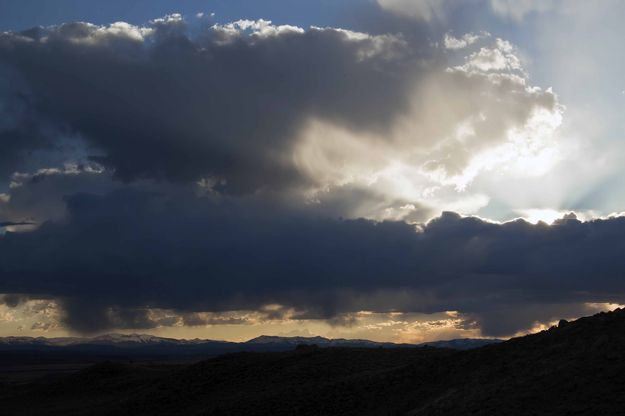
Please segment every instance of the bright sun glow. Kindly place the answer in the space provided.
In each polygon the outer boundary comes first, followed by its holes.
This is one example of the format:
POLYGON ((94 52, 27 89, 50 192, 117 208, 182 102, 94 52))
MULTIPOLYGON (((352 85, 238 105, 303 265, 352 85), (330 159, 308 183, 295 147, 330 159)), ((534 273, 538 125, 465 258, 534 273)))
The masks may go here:
POLYGON ((535 224, 541 221, 551 225, 555 220, 562 218, 566 213, 549 209, 529 209, 521 211, 522 217, 529 222, 535 224))

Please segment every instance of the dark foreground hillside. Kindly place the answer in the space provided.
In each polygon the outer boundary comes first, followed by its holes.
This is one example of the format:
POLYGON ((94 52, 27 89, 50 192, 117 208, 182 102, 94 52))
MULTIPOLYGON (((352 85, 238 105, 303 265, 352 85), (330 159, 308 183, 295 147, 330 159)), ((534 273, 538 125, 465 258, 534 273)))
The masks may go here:
POLYGON ((1 415, 334 415, 625 415, 625 311, 618 310, 568 323, 564 322, 548 331, 469 351, 458 351, 430 348, 390 349, 320 348, 305 347, 291 352, 243 353, 227 355, 190 365, 164 365, 103 363, 60 379, 19 386, 3 386, 0 392, 1 415))

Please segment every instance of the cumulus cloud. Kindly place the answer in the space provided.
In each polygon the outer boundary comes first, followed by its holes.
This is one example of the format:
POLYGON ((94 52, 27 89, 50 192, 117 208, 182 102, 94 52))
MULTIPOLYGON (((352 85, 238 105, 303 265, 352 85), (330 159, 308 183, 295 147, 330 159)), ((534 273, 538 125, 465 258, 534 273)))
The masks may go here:
POLYGON ((0 36, 0 61, 24 86, 23 90, 5 93, 4 98, 9 104, 5 110, 23 114, 3 129, 9 145, 3 155, 19 156, 18 151, 39 148, 54 142, 62 134, 80 136, 90 145, 91 159, 113 169, 119 179, 150 178, 173 180, 193 180, 210 176, 223 179, 223 191, 244 192, 265 187, 278 188, 303 180, 290 161, 291 139, 301 124, 312 115, 357 129, 372 128, 384 129, 405 104, 404 90, 414 79, 414 64, 424 60, 414 56, 401 39, 389 35, 373 36, 337 29, 312 28, 306 31, 292 26, 275 26, 266 21, 241 21, 226 25, 215 25, 193 39, 185 33, 185 23, 179 15, 171 15, 142 28, 119 22, 109 26, 74 23, 17 33, 5 33, 0 36))
MULTIPOLYGON (((74 155, 74 164, 85 164, 87 157, 126 182, 141 179, 185 183, 198 180, 211 185, 209 191, 234 195, 274 190, 312 201, 332 201, 347 188, 376 197, 371 201, 356 197, 328 205, 345 207, 337 215, 378 219, 408 217, 398 208, 413 206, 419 220, 439 209, 446 186, 464 190, 480 173, 514 165, 517 160, 549 159, 556 145, 551 136, 558 126, 562 111, 553 92, 531 86, 512 45, 502 39, 487 40, 488 34, 469 34, 456 39, 446 35, 443 46, 434 45, 426 38, 401 33, 372 35, 341 29, 276 25, 264 20, 242 20, 226 24, 215 24, 197 36, 189 36, 182 16, 173 14, 139 27, 119 22, 105 27, 80 22, 0 36, 0 60, 19 82, 15 95, 7 94, 5 100, 32 116, 18 119, 6 129, 15 143, 44 151, 46 147, 17 136, 19 129, 40 127, 42 142, 53 147, 69 137, 86 145, 74 155), (485 46, 472 54, 462 49, 483 39, 485 46), (447 61, 460 59, 465 63, 450 67, 447 61)), ((444 203, 454 207, 477 196, 456 195, 444 203)), ((8 152, 17 160, 26 153, 16 150, 8 152)))
POLYGON ((484 47, 469 56, 466 63, 460 67, 466 70, 475 70, 484 72, 497 71, 518 71, 522 70, 521 62, 518 57, 514 54, 513 46, 508 42, 498 38, 494 47, 488 48, 484 47))
POLYGON ((456 50, 465 48, 473 44, 482 38, 488 37, 491 35, 485 32, 479 34, 469 33, 465 34, 459 38, 455 37, 448 33, 445 34, 444 39, 444 46, 448 49, 456 50))
POLYGON ((495 39, 479 50, 464 57, 463 64, 431 72, 410 96, 409 108, 405 114, 398 116, 390 131, 380 135, 374 131, 356 134, 350 130, 320 121, 311 122, 303 132, 295 150, 295 160, 299 170, 316 183, 323 184, 320 188, 325 192, 328 186, 358 186, 381 191, 397 199, 404 199, 417 205, 433 204, 449 185, 463 191, 480 174, 498 172, 520 176, 545 173, 557 161, 559 149, 557 130, 561 123, 564 110, 553 91, 539 88, 530 85, 511 44, 500 39, 495 39))

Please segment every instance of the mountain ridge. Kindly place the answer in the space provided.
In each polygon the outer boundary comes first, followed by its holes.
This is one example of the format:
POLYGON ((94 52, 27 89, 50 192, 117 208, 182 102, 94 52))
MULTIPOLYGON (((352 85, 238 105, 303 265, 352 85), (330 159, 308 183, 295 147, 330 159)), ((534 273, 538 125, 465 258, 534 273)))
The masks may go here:
POLYGON ((625 309, 568 322, 564 321, 542 332, 466 351, 435 348, 299 348, 286 351, 264 352, 242 352, 224 355, 188 365, 170 366, 141 363, 104 362, 62 378, 7 388, 0 385, 0 400, 4 414, 63 415, 222 415, 243 414, 251 416, 312 415, 369 415, 454 416, 468 414, 480 416, 505 415, 509 416, 622 415, 625 404, 625 309))
POLYGON ((318 336, 307 337, 295 336, 277 336, 263 335, 241 342, 207 339, 181 339, 134 333, 128 334, 111 333, 90 337, 18 337, 12 336, 0 337, 0 347, 38 346, 63 347, 90 345, 105 345, 122 347, 159 345, 182 346, 197 346, 205 344, 237 345, 243 347, 253 345, 282 345, 295 346, 303 344, 323 347, 344 346, 355 346, 375 348, 380 347, 404 347, 429 346, 458 349, 474 348, 493 343, 502 342, 502 339, 486 338, 463 338, 425 342, 416 344, 372 341, 364 339, 329 338, 318 336))

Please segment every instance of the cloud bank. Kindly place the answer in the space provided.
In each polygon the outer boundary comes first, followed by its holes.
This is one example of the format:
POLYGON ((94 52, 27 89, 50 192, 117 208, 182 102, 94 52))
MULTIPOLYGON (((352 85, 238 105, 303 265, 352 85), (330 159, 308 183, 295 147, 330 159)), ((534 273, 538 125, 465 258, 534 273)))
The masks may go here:
POLYGON ((269 200, 241 203, 235 200, 176 195, 176 201, 169 196, 124 190, 101 196, 78 194, 66 199, 70 216, 62 223, 49 223, 30 233, 8 233, 0 242, 0 292, 8 293, 44 294, 64 300, 68 324, 83 331, 115 327, 106 317, 110 306, 122 308, 131 323, 138 318, 130 312, 150 308, 220 312, 238 310, 258 310, 271 303, 296 310, 302 319, 328 319, 342 314, 367 310, 377 312, 435 312, 455 309, 483 322, 497 321, 496 329, 484 332, 499 335, 523 329, 533 320, 518 321, 500 313, 502 309, 514 315, 542 310, 540 305, 580 304, 592 302, 622 302, 625 288, 621 275, 625 219, 618 217, 581 223, 571 215, 549 226, 543 223, 532 225, 522 220, 501 224, 446 213, 419 228, 404 222, 328 219, 297 211, 271 209, 269 200))

